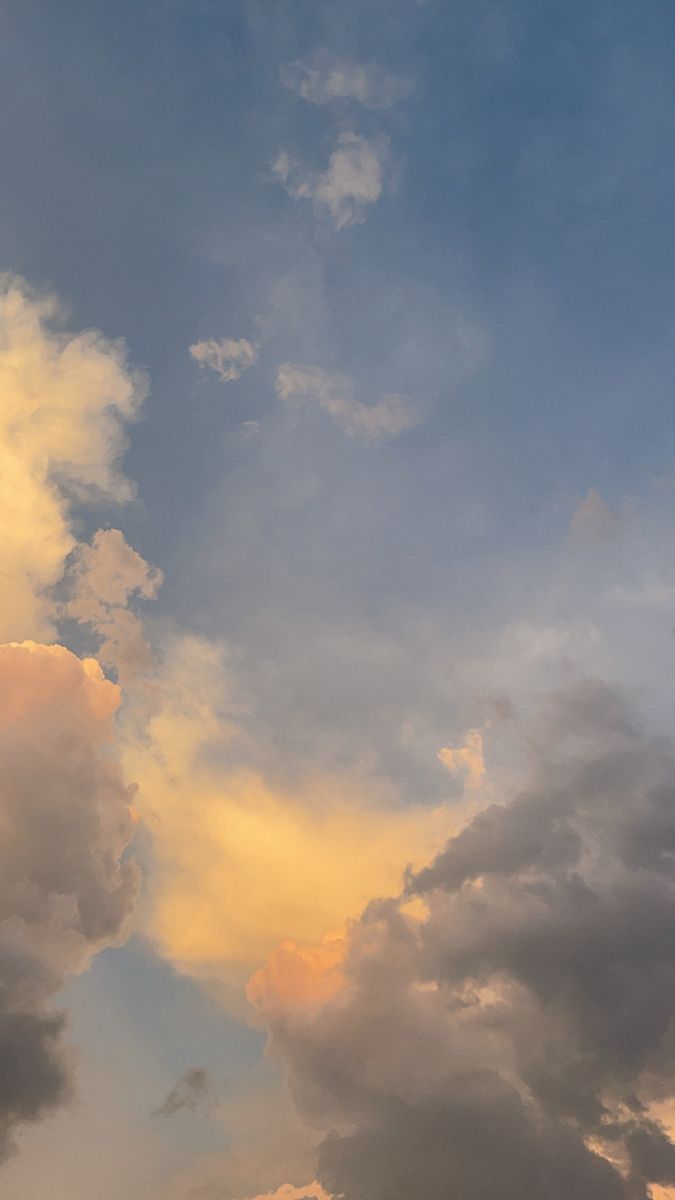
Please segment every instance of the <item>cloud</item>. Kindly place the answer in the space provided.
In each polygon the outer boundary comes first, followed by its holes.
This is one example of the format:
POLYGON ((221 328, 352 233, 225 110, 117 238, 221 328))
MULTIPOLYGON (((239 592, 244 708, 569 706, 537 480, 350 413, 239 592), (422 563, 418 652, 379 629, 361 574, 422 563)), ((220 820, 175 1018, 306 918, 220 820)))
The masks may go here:
POLYGON ((137 892, 137 868, 121 857, 133 834, 130 789, 125 785, 114 751, 112 719, 121 699, 118 687, 105 678, 94 659, 81 660, 62 647, 27 643, 0 645, 0 823, 3 833, 0 849, 0 1050, 4 1067, 0 1087, 0 1159, 10 1153, 15 1125, 34 1120, 69 1096, 71 1071, 61 1045, 64 1017, 50 1008, 50 999, 71 975, 84 970, 95 952, 120 940, 137 892))
POLYGON ((304 1184, 305 1179, 315 1181, 317 1134, 306 1127, 295 1110, 279 1072, 270 1070, 268 1063, 262 1069, 255 1069, 239 1079, 237 1087, 224 1097, 216 1115, 227 1128, 228 1150, 224 1153, 199 1156, 174 1178, 168 1190, 162 1190, 162 1200, 250 1200, 262 1196, 273 1195, 280 1190, 282 1198, 292 1187, 301 1196, 315 1196, 317 1200, 326 1200, 318 1182, 304 1184), (292 1181, 279 1187, 279 1180, 292 1181))
POLYGON ((481 729, 470 729, 464 745, 458 748, 442 747, 438 752, 438 758, 452 774, 458 773, 464 776, 468 787, 473 789, 480 788, 486 773, 483 752, 483 735, 481 729))
POLYGON ((412 86, 409 81, 395 76, 374 62, 362 63, 349 59, 340 59, 325 51, 317 51, 306 61, 297 60, 281 68, 281 76, 283 84, 310 103, 322 105, 352 100, 372 109, 388 109, 411 92, 412 86))
POLYGON ((219 341, 212 339, 202 340, 188 347, 191 355, 201 368, 209 368, 217 374, 222 382, 229 382, 239 379, 244 371, 250 368, 257 362, 259 353, 258 348, 245 338, 239 339, 224 338, 219 341))
POLYGON ((277 393, 283 401, 309 400, 318 404, 347 435, 371 442, 394 436, 414 427, 420 421, 420 412, 404 397, 396 393, 387 394, 374 404, 365 404, 354 398, 352 381, 343 374, 330 374, 317 367, 286 362, 279 367, 276 380, 277 393))
POLYGON ((120 679, 128 678, 133 671, 149 666, 150 654, 141 619, 128 607, 133 596, 146 600, 154 599, 163 580, 162 572, 150 565, 128 544, 120 529, 98 530, 90 544, 79 544, 73 553, 67 577, 69 596, 61 608, 61 615, 91 626, 102 641, 97 655, 103 664, 114 666, 120 679))
POLYGON ((328 216, 337 231, 365 221, 365 209, 379 200, 383 192, 388 161, 387 143, 383 140, 376 142, 351 132, 343 132, 338 137, 336 146, 330 155, 327 167, 323 172, 313 171, 296 162, 285 152, 281 152, 272 167, 273 174, 292 197, 311 201, 318 217, 328 216))
POLYGON ((180 1076, 175 1085, 171 1088, 163 1102, 151 1115, 155 1117, 169 1118, 182 1111, 194 1112, 208 1100, 210 1089, 210 1078, 207 1070, 202 1067, 193 1067, 188 1069, 180 1076))
POLYGON ((324 1189, 316 1180, 308 1184, 299 1187, 289 1184, 284 1184, 274 1191, 259 1195, 252 1200, 333 1200, 324 1189))
POLYGON ((421 863, 454 824, 449 811, 416 806, 389 812, 378 789, 343 775, 312 773, 288 791, 245 764, 248 740, 239 725, 235 702, 228 694, 228 670, 221 650, 206 641, 179 637, 168 649, 166 661, 151 678, 150 699, 137 706, 127 705, 121 724, 125 770, 139 785, 137 804, 153 837, 153 869, 148 884, 148 933, 168 959, 189 973, 240 983, 286 937, 312 941, 349 916, 356 916, 372 893, 397 887, 407 862, 421 863))
POLYGON ((608 506, 595 488, 591 488, 576 509, 570 521, 569 534, 571 541, 579 545, 594 545, 611 539, 618 531, 620 524, 619 516, 616 511, 608 506))
POLYGON ((0 276, 0 389, 3 398, 0 415, 0 540, 2 544, 2 570, 0 574, 0 640, 31 638, 48 641, 54 634, 54 608, 47 592, 62 576, 65 560, 75 543, 70 524, 71 503, 126 502, 133 494, 133 487, 119 471, 119 460, 125 446, 124 424, 136 418, 147 388, 144 376, 128 367, 123 344, 107 340, 97 330, 74 334, 62 332, 63 311, 53 296, 35 293, 21 278, 0 276))
POLYGON ((471 1200, 497 1195, 504 1200, 567 1200, 571 1194, 603 1200, 648 1200, 651 1185, 675 1185, 675 1147, 655 1105, 672 1104, 675 1003, 675 755, 668 741, 646 735, 620 692, 588 681, 557 695, 527 730, 532 772, 527 788, 508 804, 493 805, 473 819, 426 869, 411 876, 408 891, 425 902, 421 913, 409 915, 399 900, 374 901, 348 931, 342 985, 309 1007, 278 988, 272 1005, 262 1005, 271 1032, 271 1051, 283 1060, 294 1099, 307 1120, 327 1132, 319 1153, 318 1178, 325 1189, 348 1200, 392 1200, 418 1194, 430 1200, 456 1194, 471 1200))

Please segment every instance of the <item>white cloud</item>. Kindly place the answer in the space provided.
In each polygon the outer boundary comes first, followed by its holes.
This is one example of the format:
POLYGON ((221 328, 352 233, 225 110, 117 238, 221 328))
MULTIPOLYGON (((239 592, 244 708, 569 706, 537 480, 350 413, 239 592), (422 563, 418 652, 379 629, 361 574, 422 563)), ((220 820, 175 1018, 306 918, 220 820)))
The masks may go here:
POLYGON ((271 169, 291 197, 311 200, 318 215, 328 215, 337 231, 363 222, 366 207, 377 202, 383 193, 388 155, 385 142, 374 142, 351 132, 341 133, 324 172, 312 171, 294 160, 285 152, 281 152, 271 169))
POLYGON ((219 341, 215 339, 202 340, 189 346, 190 354, 202 368, 210 368, 217 374, 222 382, 228 382, 239 379, 243 372, 255 364, 258 358, 258 348, 245 338, 238 339, 224 338, 219 341))
POLYGON ((305 61, 298 60, 284 66, 281 71, 282 82, 310 103, 321 105, 345 101, 356 101, 365 107, 387 109, 411 92, 412 86, 409 81, 395 76, 374 62, 362 63, 348 59, 341 59, 323 51, 318 51, 305 61))
POLYGON ((315 401, 347 435, 373 442, 385 437, 395 436, 415 426, 420 421, 420 412, 403 396, 397 393, 386 394, 374 404, 365 404, 354 397, 352 381, 344 374, 330 374, 317 367, 284 362, 278 369, 276 383, 277 392, 282 401, 306 400, 315 401))

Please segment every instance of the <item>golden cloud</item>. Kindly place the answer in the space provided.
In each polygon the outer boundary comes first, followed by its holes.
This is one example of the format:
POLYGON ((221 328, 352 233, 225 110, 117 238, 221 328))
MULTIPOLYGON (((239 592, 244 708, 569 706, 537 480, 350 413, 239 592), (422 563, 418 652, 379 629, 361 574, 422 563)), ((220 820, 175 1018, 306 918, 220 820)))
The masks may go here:
POLYGON ((0 389, 3 399, 0 414, 0 540, 2 544, 2 570, 0 574, 0 640, 23 639, 51 640, 54 632, 54 612, 47 591, 62 578, 66 557, 75 545, 69 518, 71 501, 128 500, 134 489, 117 468, 124 446, 124 424, 136 416, 146 390, 144 376, 128 367, 123 346, 94 331, 70 335, 55 327, 64 315, 53 296, 36 294, 20 279, 4 275, 0 279, 0 389))

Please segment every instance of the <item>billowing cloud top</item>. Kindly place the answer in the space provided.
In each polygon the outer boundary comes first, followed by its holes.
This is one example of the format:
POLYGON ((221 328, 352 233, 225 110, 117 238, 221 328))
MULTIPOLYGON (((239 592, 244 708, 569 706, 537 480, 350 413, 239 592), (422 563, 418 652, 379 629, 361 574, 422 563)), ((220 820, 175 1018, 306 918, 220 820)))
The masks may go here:
MULTIPOLYGON (((675 881, 675 758, 670 744, 645 736, 622 698, 604 685, 587 683, 558 696, 529 736, 534 755, 530 787, 508 805, 493 805, 477 815, 428 868, 410 877, 408 893, 425 898, 427 914, 413 918, 395 901, 373 902, 345 943, 341 981, 309 1006, 276 985, 274 972, 253 993, 271 1028, 273 1048, 284 1058, 296 1100, 309 1119, 331 1130, 321 1149, 319 1178, 326 1189, 349 1200, 382 1200, 416 1193, 439 1200, 451 1191, 472 1200, 498 1194, 506 1200, 596 1197, 600 1200, 647 1200, 651 1184, 675 1185, 675 1147, 652 1109, 673 1096, 675 881)), ((325 968, 335 977, 335 959, 328 957, 325 968)))

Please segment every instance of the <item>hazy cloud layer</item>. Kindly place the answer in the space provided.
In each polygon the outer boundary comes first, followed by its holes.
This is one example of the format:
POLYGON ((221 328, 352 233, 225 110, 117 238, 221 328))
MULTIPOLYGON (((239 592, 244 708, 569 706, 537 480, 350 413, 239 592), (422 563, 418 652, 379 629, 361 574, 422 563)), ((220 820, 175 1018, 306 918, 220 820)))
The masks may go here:
POLYGON ((347 131, 338 135, 336 145, 330 155, 326 169, 321 172, 311 170, 295 160, 285 151, 281 152, 272 166, 273 174, 292 197, 311 201, 317 217, 327 217, 337 231, 365 221, 367 207, 376 203, 383 193, 388 166, 388 150, 385 140, 374 141, 353 132, 347 131))
POLYGON ((281 78, 285 86, 295 91, 304 99, 312 104, 323 105, 348 101, 354 101, 370 109, 388 109, 411 92, 412 86, 409 81, 396 77, 373 61, 365 63, 337 57, 324 50, 319 50, 306 60, 298 60, 282 67, 281 78))
POLYGON ((276 380, 277 393, 283 401, 309 401, 319 405, 348 436, 374 442, 386 437, 393 437, 414 427, 422 419, 419 410, 406 398, 396 393, 387 394, 373 404, 365 404, 355 398, 351 380, 343 374, 331 374, 317 367, 284 362, 278 369, 276 380))
POLYGON ((394 901, 373 902, 349 936, 342 985, 325 1001, 299 1004, 273 989, 257 997, 271 1027, 273 1049, 284 1058, 295 1100, 309 1120, 332 1130, 321 1148, 319 1178, 326 1189, 349 1200, 403 1200, 413 1193, 440 1200, 452 1192, 472 1200, 496 1194, 507 1200, 568 1200, 572 1194, 607 1200, 647 1200, 650 1183, 675 1184, 675 1148, 650 1107, 658 1100, 662 1109, 673 1093, 673 1017, 675 1013, 675 760, 670 744, 645 734, 620 694, 601 684, 586 683, 558 696, 529 732, 532 760, 530 787, 507 805, 494 805, 479 814, 428 868, 410 879, 409 895, 423 898, 427 911, 420 921, 394 901))

